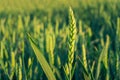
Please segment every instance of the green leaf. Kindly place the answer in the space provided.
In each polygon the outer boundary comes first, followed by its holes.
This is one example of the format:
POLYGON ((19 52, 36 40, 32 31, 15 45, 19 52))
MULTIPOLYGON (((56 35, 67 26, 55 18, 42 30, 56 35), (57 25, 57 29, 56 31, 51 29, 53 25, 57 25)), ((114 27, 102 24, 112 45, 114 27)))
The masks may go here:
POLYGON ((56 80, 56 79, 48 63, 42 53, 39 49, 35 44, 32 38, 29 34, 27 34, 28 36, 29 41, 31 45, 31 46, 33 49, 38 61, 39 61, 40 64, 48 79, 49 80, 56 80))
MULTIPOLYGON (((110 39, 108 35, 106 37, 106 42, 105 46, 104 46, 99 58, 97 66, 96 76, 96 80, 98 80, 100 74, 101 68, 101 63, 102 61, 104 65, 106 70, 107 70, 107 73, 105 74, 108 74, 109 70, 108 72, 109 68, 108 63, 108 50, 110 42, 110 39)), ((107 77, 109 76, 105 76, 107 77)))
POLYGON ((84 74, 87 76, 89 76, 88 69, 87 71, 83 63, 79 57, 77 57, 84 71, 84 74))

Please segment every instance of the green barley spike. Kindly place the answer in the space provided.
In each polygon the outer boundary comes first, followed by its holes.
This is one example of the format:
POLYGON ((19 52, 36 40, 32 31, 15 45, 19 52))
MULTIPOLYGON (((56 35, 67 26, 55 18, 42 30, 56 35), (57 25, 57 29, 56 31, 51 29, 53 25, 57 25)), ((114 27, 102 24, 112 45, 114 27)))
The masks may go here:
POLYGON ((85 67, 86 71, 87 69, 87 64, 86 53, 85 44, 82 44, 82 51, 83 63, 85 67))
MULTIPOLYGON (((46 29, 45 34, 46 35, 46 51, 47 51, 47 53, 49 53, 49 61, 51 64, 54 64, 55 33, 54 35, 53 28, 51 26, 48 26, 48 28, 46 29)), ((49 24, 50 25, 50 24, 49 24)))
POLYGON ((15 60, 15 53, 13 51, 11 54, 11 60, 12 68, 16 67, 15 66, 16 61, 15 60))
POLYGON ((49 45, 50 53, 49 51, 50 55, 50 59, 49 59, 52 64, 54 64, 54 54, 53 53, 54 49, 53 45, 52 36, 49 36, 49 45))
POLYGON ((73 12, 71 8, 69 8, 69 25, 70 23, 69 27, 70 25, 69 30, 69 35, 68 48, 68 61, 69 71, 71 74, 72 68, 72 66, 74 59, 75 43, 76 33, 76 23, 73 12))

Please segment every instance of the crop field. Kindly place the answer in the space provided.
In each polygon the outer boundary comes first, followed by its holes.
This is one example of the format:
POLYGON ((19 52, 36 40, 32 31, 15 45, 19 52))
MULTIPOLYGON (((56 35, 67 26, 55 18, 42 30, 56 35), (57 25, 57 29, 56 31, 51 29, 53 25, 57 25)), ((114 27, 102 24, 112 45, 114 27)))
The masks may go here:
POLYGON ((68 0, 70 1, 64 0, 0 0, 0 80, 120 80, 120 0, 68 0))

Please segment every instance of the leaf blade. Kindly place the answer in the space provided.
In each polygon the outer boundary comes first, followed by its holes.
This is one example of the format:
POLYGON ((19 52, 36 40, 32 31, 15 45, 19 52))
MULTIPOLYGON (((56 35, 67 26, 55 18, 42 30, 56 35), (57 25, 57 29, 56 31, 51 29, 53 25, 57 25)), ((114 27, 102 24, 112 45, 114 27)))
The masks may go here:
POLYGON ((48 79, 49 80, 56 80, 56 79, 50 67, 42 53, 35 44, 32 38, 29 34, 27 34, 28 38, 32 48, 33 48, 33 49, 38 61, 39 61, 40 64, 48 79))

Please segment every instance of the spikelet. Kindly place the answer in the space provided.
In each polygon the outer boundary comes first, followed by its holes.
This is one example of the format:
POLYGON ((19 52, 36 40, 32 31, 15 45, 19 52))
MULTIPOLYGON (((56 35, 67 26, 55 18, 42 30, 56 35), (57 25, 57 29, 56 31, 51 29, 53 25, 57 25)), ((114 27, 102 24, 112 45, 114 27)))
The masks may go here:
POLYGON ((86 45, 82 44, 82 53, 83 63, 86 69, 87 69, 87 65, 86 52, 85 46, 86 45))
POLYGON ((15 62, 16 64, 15 59, 15 53, 13 51, 11 54, 11 58, 12 68, 16 67, 15 66, 15 62))
POLYGON ((54 64, 54 55, 55 41, 55 34, 53 33, 52 26, 51 28, 49 27, 46 31, 46 50, 48 54, 49 52, 49 62, 52 64, 54 64))
POLYGON ((69 71, 70 71, 68 66, 69 65, 65 64, 64 69, 66 76, 67 76, 67 78, 70 73, 69 71))

